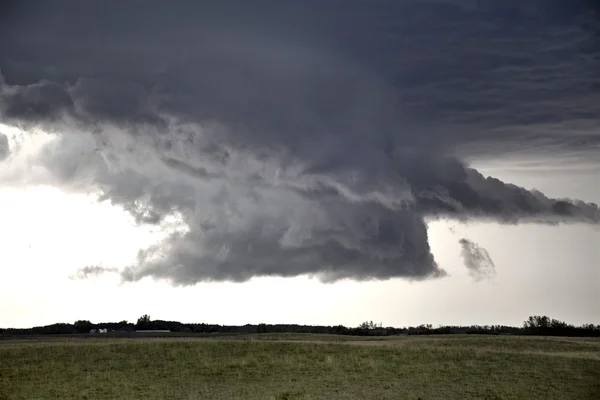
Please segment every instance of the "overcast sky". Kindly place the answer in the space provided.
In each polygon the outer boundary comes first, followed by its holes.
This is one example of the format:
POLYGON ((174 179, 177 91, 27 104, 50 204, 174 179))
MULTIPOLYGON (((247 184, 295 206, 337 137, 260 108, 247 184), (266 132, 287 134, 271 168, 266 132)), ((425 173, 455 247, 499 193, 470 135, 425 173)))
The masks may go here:
POLYGON ((573 323, 600 322, 600 25, 600 9, 594 0, 554 0, 504 1, 480 0, 268 1, 125 1, 115 4, 98 1, 7 1, 0 11, 0 209, 4 211, 0 227, 0 326, 30 326, 77 319, 134 321, 144 312, 161 319, 230 324, 259 323, 343 324, 354 326, 367 319, 396 326, 421 324, 519 324, 531 314, 544 314, 573 323))

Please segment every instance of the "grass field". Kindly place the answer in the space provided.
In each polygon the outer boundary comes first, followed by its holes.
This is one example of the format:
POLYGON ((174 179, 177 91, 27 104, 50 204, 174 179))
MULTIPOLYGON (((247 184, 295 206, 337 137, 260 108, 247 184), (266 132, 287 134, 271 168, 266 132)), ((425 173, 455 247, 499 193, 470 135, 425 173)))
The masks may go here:
POLYGON ((349 336, 264 334, 260 335, 205 338, 146 338, 124 339, 110 338, 80 339, 0 340, 0 399, 329 399, 600 399, 600 340, 591 339, 496 336, 470 336, 396 337, 366 340, 349 336))

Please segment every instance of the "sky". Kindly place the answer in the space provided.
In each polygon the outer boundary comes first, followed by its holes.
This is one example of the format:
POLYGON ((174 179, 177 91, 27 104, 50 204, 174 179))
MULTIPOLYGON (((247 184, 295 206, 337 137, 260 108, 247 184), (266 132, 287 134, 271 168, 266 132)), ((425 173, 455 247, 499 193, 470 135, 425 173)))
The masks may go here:
POLYGON ((99 1, 5 1, 0 12, 0 209, 4 211, 0 229, 0 327, 23 327, 87 319, 93 322, 135 320, 144 313, 158 319, 226 324, 287 323, 356 326, 367 319, 397 327, 423 324, 520 324, 530 315, 543 314, 575 324, 600 322, 600 76, 600 8, 593 0, 495 1, 490 0, 258 1, 246 5, 228 1, 121 1, 118 6, 99 1))

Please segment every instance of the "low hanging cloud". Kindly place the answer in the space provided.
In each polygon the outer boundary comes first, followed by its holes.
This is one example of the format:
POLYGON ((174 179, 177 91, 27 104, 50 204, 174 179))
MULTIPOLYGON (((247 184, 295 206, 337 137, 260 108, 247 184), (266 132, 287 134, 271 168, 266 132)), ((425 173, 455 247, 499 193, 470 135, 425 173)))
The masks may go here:
MULTIPOLYGON (((124 280, 135 281, 149 276, 184 285, 213 280, 244 281, 253 277, 313 275, 327 282, 342 279, 425 279, 446 276, 430 252, 426 222, 428 218, 485 219, 506 223, 600 223, 598 205, 573 199, 557 199, 480 174, 457 155, 463 147, 484 153, 513 146, 540 147, 549 142, 558 151, 575 149, 583 157, 594 157, 599 135, 593 131, 557 134, 563 123, 584 124, 600 120, 596 93, 588 90, 593 81, 593 57, 579 59, 542 50, 559 43, 567 48, 582 46, 595 28, 589 25, 588 6, 579 5, 571 14, 556 13, 557 22, 542 36, 543 21, 529 18, 531 9, 517 9, 511 18, 524 21, 528 29, 502 29, 510 12, 492 4, 478 8, 467 2, 397 2, 364 9, 364 2, 350 1, 343 9, 328 10, 310 1, 301 7, 260 1, 238 9, 183 1, 181 9, 150 1, 141 11, 132 1, 109 11, 100 2, 63 2, 64 7, 45 6, 29 11, 15 5, 1 26, 12 35, 0 35, 0 84, 0 112, 3 121, 29 131, 40 128, 54 136, 30 161, 46 171, 45 180, 68 190, 90 191, 130 212, 139 223, 162 225, 171 218, 166 240, 138 253, 137 262, 120 272, 124 280), (550 85, 540 94, 540 79, 550 85), (496 42, 499 54, 488 52, 496 42), (421 26, 438 27, 423 32, 421 26), (356 25, 356 15, 365 20, 356 25)), ((84 278, 107 271, 88 267, 81 272, 84 278)), ((538 11, 551 12, 559 6, 540 2, 538 11)), ((594 55, 594 47, 580 50, 594 55)))
POLYGON ((463 237, 459 242, 462 248, 461 253, 464 263, 468 270, 471 277, 478 282, 484 280, 493 278, 496 274, 495 269, 495 265, 487 250, 481 247, 477 244, 463 237))

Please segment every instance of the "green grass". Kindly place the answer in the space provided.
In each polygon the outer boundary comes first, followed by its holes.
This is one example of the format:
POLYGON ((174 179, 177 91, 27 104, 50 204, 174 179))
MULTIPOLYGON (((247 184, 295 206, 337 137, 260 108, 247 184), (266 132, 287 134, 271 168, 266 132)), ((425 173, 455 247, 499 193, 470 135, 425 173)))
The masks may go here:
POLYGON ((283 334, 203 338, 70 339, 10 340, 0 341, 0 399, 328 399, 600 399, 600 340, 585 339, 482 336, 393 337, 376 340, 344 336, 283 334))

